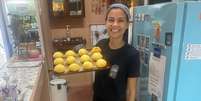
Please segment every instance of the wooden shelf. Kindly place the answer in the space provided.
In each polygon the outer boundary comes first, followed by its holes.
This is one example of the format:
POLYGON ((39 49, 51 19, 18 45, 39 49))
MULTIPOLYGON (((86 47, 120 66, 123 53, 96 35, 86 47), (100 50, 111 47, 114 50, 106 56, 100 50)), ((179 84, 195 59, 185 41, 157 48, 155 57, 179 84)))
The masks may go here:
POLYGON ((84 16, 85 18, 85 13, 84 0, 62 0, 64 1, 60 0, 49 0, 48 2, 50 22, 52 28, 63 28, 66 26, 64 25, 69 25, 69 23, 73 21, 77 23, 73 23, 75 27, 78 26, 82 26, 83 20, 84 16))

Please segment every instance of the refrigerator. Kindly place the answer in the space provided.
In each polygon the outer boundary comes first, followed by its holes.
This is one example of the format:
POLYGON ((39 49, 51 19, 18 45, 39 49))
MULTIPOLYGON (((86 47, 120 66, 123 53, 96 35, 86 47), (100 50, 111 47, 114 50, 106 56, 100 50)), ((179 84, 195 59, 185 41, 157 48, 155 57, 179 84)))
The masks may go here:
POLYGON ((135 9, 135 13, 134 15, 133 26, 132 45, 139 50, 140 54, 140 58, 141 64, 140 71, 141 75, 138 79, 137 88, 137 101, 201 101, 201 65, 201 8, 201 1, 187 1, 185 2, 177 2, 161 3, 152 5, 138 6, 135 9))

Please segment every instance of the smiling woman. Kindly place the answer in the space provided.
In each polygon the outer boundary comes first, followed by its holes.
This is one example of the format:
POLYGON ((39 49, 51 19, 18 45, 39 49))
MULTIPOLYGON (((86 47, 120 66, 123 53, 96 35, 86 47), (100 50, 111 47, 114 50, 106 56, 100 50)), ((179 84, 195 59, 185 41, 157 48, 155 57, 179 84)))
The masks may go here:
POLYGON ((121 3, 115 3, 111 5, 110 5, 107 11, 105 19, 105 23, 107 32, 109 36, 109 38, 100 40, 96 45, 97 46, 101 48, 103 55, 107 61, 110 65, 108 69, 103 71, 96 71, 95 73, 94 92, 93 101, 135 101, 136 85, 137 77, 139 77, 139 63, 140 65, 139 56, 139 52, 133 47, 124 40, 124 36, 125 36, 127 32, 130 19, 130 17, 129 10, 127 6, 121 3))

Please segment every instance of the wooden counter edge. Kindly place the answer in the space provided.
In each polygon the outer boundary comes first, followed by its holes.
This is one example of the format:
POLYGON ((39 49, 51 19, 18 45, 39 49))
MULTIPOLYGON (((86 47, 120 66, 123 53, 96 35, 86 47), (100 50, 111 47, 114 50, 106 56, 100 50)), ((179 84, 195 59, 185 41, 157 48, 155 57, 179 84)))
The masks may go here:
POLYGON ((31 101, 50 101, 49 94, 49 83, 47 71, 47 69, 46 71, 47 67, 45 67, 44 63, 42 63, 40 69, 39 73, 38 71, 37 81, 35 83, 32 93, 30 100, 31 101))

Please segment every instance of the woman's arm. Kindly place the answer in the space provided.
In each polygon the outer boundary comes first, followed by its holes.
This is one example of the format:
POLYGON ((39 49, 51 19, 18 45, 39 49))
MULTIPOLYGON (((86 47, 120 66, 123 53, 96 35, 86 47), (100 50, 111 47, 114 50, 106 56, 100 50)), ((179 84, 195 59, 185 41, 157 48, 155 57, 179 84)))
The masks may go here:
POLYGON ((135 101, 136 97, 136 88, 137 82, 137 78, 128 78, 127 89, 127 101, 135 101))

